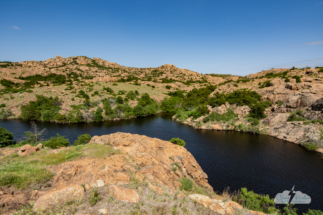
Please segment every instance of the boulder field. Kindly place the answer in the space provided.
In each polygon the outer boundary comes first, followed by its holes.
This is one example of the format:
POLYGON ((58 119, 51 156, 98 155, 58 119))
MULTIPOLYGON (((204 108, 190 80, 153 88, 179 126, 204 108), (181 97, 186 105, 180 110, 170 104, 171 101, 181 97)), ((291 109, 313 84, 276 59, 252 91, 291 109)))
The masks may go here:
MULTIPOLYGON (((35 214, 43 212, 84 215, 89 214, 129 214, 133 213, 152 214, 172 214, 176 212, 192 214, 234 214, 242 210, 246 214, 252 214, 256 212, 246 210, 239 204, 215 194, 212 187, 208 183, 208 178, 194 158, 184 147, 162 140, 141 135, 117 132, 113 134, 93 137, 87 145, 94 147, 111 147, 114 151, 99 157, 89 157, 85 156, 77 159, 45 167, 54 175, 52 179, 44 185, 33 185, 33 189, 18 190, 13 187, 2 187, 0 193, 0 204, 3 215, 18 210, 18 214, 35 214), (181 181, 185 178, 191 180, 193 188, 188 191, 183 189, 181 181), (30 205, 27 207, 21 209, 21 205, 30 205)), ((54 156, 80 146, 73 146, 47 152, 54 156)), ((38 153, 45 153, 46 147, 29 155, 22 156, 23 159, 34 156, 38 153)), ((29 147, 23 146, 18 153, 29 147)))

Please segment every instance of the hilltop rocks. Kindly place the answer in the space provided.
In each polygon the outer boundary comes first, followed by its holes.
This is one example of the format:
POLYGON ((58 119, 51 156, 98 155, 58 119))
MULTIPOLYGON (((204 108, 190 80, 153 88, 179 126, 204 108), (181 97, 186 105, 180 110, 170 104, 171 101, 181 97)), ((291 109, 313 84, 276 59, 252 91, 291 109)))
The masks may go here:
POLYGON ((237 209, 239 210, 243 209, 243 207, 235 202, 231 201, 226 201, 226 202, 222 200, 212 199, 207 196, 206 196, 199 194, 191 194, 193 195, 189 195, 189 198, 195 201, 203 206, 203 207, 208 208, 217 213, 218 214, 224 215, 235 214, 235 210, 233 209, 237 209))
POLYGON ((286 122, 288 119, 290 115, 290 113, 280 113, 276 114, 273 114, 269 116, 263 120, 263 123, 270 126, 276 124, 280 122, 286 122))
POLYGON ((54 190, 52 190, 39 198, 35 203, 34 207, 33 205, 33 210, 34 212, 41 211, 45 209, 52 208, 56 206, 65 204, 66 202, 77 201, 81 201, 84 197, 84 188, 79 185, 75 185, 71 187, 65 187, 60 189, 54 190))
POLYGON ((109 193, 114 197, 117 199, 121 200, 121 201, 134 203, 138 202, 140 198, 138 194, 135 190, 131 189, 126 189, 122 187, 114 185, 109 188, 109 193))
POLYGON ((37 147, 33 147, 28 144, 27 144, 23 146, 19 149, 18 154, 20 156, 27 156, 38 151, 42 148, 42 144, 38 144, 37 147))

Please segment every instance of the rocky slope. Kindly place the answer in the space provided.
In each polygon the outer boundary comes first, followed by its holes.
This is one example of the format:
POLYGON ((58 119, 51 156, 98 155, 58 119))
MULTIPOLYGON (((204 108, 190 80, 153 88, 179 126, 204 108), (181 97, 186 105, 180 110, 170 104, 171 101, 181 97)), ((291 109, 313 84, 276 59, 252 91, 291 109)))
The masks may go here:
MULTIPOLYGON (((34 153, 29 155, 19 153, 20 157, 15 156, 17 151, 11 150, 12 154, 0 159, 1 164, 6 168, 14 164, 17 159, 25 162, 25 168, 30 168, 31 163, 41 163, 43 159, 57 164, 42 167, 52 173, 53 177, 41 183, 32 183, 24 189, 16 189, 14 183, 1 187, 0 198, 1 213, 6 214, 18 210, 17 214, 37 214, 41 211, 63 214, 156 214, 233 214, 240 211, 246 214, 257 213, 242 208, 239 204, 213 193, 212 187, 208 184, 207 176, 191 154, 183 147, 159 139, 128 133, 115 133, 110 135, 94 136, 88 144, 81 146, 63 148, 52 150, 42 148, 34 153), (187 191, 182 189, 183 179, 193 181, 193 188, 187 191), (66 162, 60 162, 61 157, 69 157, 66 162)), ((20 151, 26 151, 26 147, 20 151)), ((4 176, 0 176, 1 181, 4 176)))
MULTIPOLYGON (((43 61, 28 61, 12 63, 8 62, 0 62, 0 81, 6 80, 12 82, 17 85, 1 83, 0 86, 0 114, 3 109, 4 113, 0 115, 0 119, 5 118, 13 119, 19 117, 21 113, 21 106, 36 100, 36 95, 42 95, 48 97, 58 97, 62 103, 61 106, 60 114, 65 115, 74 110, 72 106, 82 105, 83 99, 76 97, 77 93, 82 90, 90 96, 90 102, 100 104, 94 107, 89 107, 87 112, 95 111, 98 106, 103 107, 101 103, 102 99, 119 96, 125 98, 126 92, 138 90, 140 94, 147 93, 155 100, 160 101, 164 98, 166 93, 175 89, 179 89, 188 91, 194 88, 198 88, 207 84, 217 84, 237 78, 236 76, 219 76, 205 75, 185 69, 180 69, 173 65, 166 64, 156 68, 143 68, 127 67, 98 58, 91 59, 84 56, 80 56, 64 58, 59 56, 43 61), (115 92, 109 93, 104 88, 110 88, 115 92), (31 80, 42 80, 36 82, 31 80), (5 107, 1 106, 3 103, 5 107)), ((138 103, 130 100, 129 105, 133 107, 138 103)), ((82 111, 83 118, 88 118, 88 114, 82 111)))

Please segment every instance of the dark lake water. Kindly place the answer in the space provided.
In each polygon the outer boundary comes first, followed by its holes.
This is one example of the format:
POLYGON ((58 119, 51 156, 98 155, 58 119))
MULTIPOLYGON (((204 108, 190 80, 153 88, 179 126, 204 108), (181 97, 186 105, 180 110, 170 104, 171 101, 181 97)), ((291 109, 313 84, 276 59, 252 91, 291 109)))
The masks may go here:
MULTIPOLYGON (((47 129, 47 137, 54 136, 58 133, 67 137, 72 143, 81 134, 88 133, 90 136, 108 134, 116 132, 126 132, 145 135, 158 138, 165 140, 169 140, 174 137, 178 137, 185 140, 187 150, 191 152, 204 171, 206 172, 209 178, 209 182, 215 191, 221 191, 228 186, 233 191, 245 187, 259 194, 269 194, 272 199, 276 194, 291 189, 295 184, 295 190, 301 191, 311 197, 312 201, 310 205, 295 205, 298 209, 298 213, 307 211, 308 208, 323 210, 323 159, 320 158, 318 153, 309 151, 297 145, 265 135, 258 135, 229 131, 216 131, 196 130, 191 127, 180 124, 172 121, 170 114, 155 116, 124 121, 82 124, 61 124, 37 122, 38 127, 47 129)), ((30 123, 28 122, 11 120, 13 121, 0 121, 0 126, 5 128, 15 134, 15 140, 22 139, 24 132, 30 130, 30 123)))

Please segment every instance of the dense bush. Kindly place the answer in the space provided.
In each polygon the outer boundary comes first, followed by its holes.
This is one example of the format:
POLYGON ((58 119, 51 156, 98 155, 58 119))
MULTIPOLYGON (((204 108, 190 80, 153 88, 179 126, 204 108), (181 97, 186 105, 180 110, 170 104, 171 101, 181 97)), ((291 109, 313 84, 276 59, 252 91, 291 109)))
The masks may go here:
POLYGON ((30 101, 29 104, 21 106, 21 113, 20 118, 24 119, 25 120, 36 120, 49 121, 53 121, 53 119, 58 113, 61 108, 60 109, 61 101, 56 96, 55 98, 49 97, 50 98, 40 95, 36 95, 37 100, 35 101, 30 101))
POLYGON ((163 112, 173 113, 176 112, 177 108, 177 104, 180 102, 180 98, 178 97, 173 97, 167 98, 165 97, 162 101, 160 107, 161 108, 163 112))
POLYGON ((129 100, 134 100, 136 98, 136 94, 132 91, 130 91, 126 94, 126 98, 131 99, 129 100))
POLYGON ((273 214, 279 212, 279 210, 275 208, 275 204, 273 199, 270 199, 269 195, 266 195, 262 196, 257 194, 252 191, 248 191, 247 188, 241 188, 241 191, 240 195, 235 197, 234 200, 235 201, 242 205, 250 210, 259 211, 263 212, 267 214, 273 214))
POLYGON ((251 124, 253 126, 259 125, 260 121, 260 120, 256 118, 248 117, 248 120, 251 124))
POLYGON ((123 104, 124 102, 122 97, 120 96, 118 96, 116 100, 117 103, 119 104, 123 104))
POLYGON ((261 101, 263 102, 259 102, 251 106, 251 110, 250 111, 249 116, 256 119, 261 119, 266 117, 266 114, 264 113, 265 109, 271 105, 272 105, 271 102, 267 101, 261 101))
POLYGON ((79 135, 77 140, 74 141, 74 146, 87 144, 91 139, 91 136, 88 134, 81 134, 83 135, 79 135))
POLYGON ((306 121, 306 118, 295 114, 296 113, 293 113, 289 116, 288 121, 306 121))
POLYGON ((111 115, 112 113, 113 115, 113 110, 112 109, 109 101, 108 100, 104 100, 103 103, 104 114, 107 116, 111 115))
POLYGON ((263 82, 264 83, 259 82, 259 88, 264 88, 272 86, 270 84, 270 80, 267 80, 263 82))
POLYGON ((105 91, 109 93, 114 93, 114 91, 109 87, 103 87, 103 91, 105 91))
POLYGON ((80 90, 76 96, 76 97, 83 98, 87 100, 91 99, 90 98, 83 90, 80 90))
POLYGON ((193 187, 193 183, 190 179, 186 178, 181 178, 179 182, 181 183, 181 185, 180 189, 183 190, 187 191, 191 191, 193 187))
POLYGON ((68 139, 65 138, 65 136, 62 136, 58 134, 57 135, 56 137, 52 137, 47 141, 43 142, 43 144, 45 147, 49 147, 53 149, 56 149, 62 147, 66 147, 70 144, 68 139))
POLYGON ((278 106, 282 106, 283 104, 284 103, 280 100, 276 101, 276 103, 278 106))
POLYGON ((185 147, 186 144, 185 141, 179 138, 172 138, 170 141, 170 142, 178 145, 181 146, 185 147))
POLYGON ((97 107, 96 112, 95 110, 93 121, 95 122, 99 122, 103 120, 103 114, 102 116, 103 111, 101 107, 97 107))
POLYGON ((143 106, 139 105, 136 105, 133 109, 134 115, 138 117, 143 117, 147 115, 147 113, 143 106))
POLYGON ((55 74, 54 73, 44 76, 38 74, 30 76, 23 77, 19 77, 19 79, 24 80, 28 80, 32 82, 45 81, 49 81, 55 84, 60 85, 65 83, 66 81, 66 77, 63 75, 55 74))
POLYGON ((239 106, 241 106, 246 105, 250 107, 250 106, 255 104, 259 101, 261 100, 261 94, 260 96, 257 92, 244 89, 240 89, 242 90, 237 90, 233 92, 226 95, 226 100, 231 104, 236 104, 239 106))
POLYGON ((302 81, 301 82, 301 77, 297 75, 296 75, 292 77, 296 79, 296 83, 301 83, 302 81))
POLYGON ((214 121, 221 122, 219 121, 227 122, 233 120, 237 120, 237 114, 234 114, 233 110, 228 108, 227 113, 221 114, 217 114, 219 113, 214 112, 204 118, 203 121, 205 123, 210 121, 214 121))
POLYGON ((12 112, 10 109, 2 109, 0 112, 0 119, 7 119, 14 114, 12 112))
POLYGON ((0 147, 4 147, 14 144, 13 140, 14 136, 13 133, 11 133, 7 130, 4 128, 0 127, 0 147))
POLYGON ((3 102, 1 105, 0 103, 0 108, 6 107, 6 106, 3 102))

